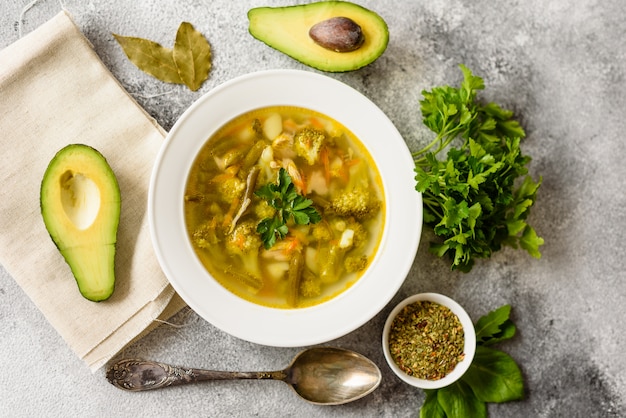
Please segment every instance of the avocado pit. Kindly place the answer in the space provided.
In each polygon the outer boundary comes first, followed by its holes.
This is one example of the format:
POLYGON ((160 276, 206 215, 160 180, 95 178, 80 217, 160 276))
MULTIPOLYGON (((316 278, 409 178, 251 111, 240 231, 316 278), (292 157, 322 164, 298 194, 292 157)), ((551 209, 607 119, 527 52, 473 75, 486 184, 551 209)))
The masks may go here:
POLYGON ((365 40, 361 27, 351 19, 343 16, 339 16, 324 20, 312 26, 309 31, 309 35, 315 43, 327 49, 337 52, 348 52, 356 50, 362 46, 365 40))

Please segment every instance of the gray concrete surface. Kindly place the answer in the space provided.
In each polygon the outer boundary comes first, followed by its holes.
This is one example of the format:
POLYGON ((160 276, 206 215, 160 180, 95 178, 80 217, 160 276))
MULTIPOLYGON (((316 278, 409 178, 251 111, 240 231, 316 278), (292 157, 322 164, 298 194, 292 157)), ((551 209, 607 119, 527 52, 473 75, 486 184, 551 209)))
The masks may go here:
MULTIPOLYGON (((511 303, 519 334, 501 347, 519 362, 526 382, 526 395, 523 401, 488 406, 491 417, 626 417, 626 335, 623 330, 626 295, 624 275, 626 242, 625 143, 626 4, 621 0, 539 0, 496 2, 481 0, 380 1, 362 0, 358 3, 373 9, 386 19, 392 36, 386 53, 374 64, 356 72, 330 75, 362 91, 392 119, 412 150, 425 142, 428 134, 421 125, 418 103, 422 89, 459 81, 458 63, 464 63, 485 79, 487 89, 483 96, 515 111, 528 133, 522 150, 532 156, 531 173, 544 179, 530 221, 546 240, 541 261, 533 259, 522 252, 507 249, 478 264, 470 274, 451 273, 446 265, 426 251, 431 234, 425 229, 414 267, 394 301, 366 325, 330 344, 358 350, 373 359, 383 369, 384 381, 377 391, 358 402, 338 407, 318 407, 301 402, 282 382, 223 382, 135 394, 122 392, 107 384, 102 371, 92 374, 67 347, 5 270, 0 268, 0 416, 303 416, 388 417, 415 416, 424 399, 423 392, 403 384, 386 366, 379 341, 385 316, 396 302, 413 293, 436 290, 460 301, 474 319, 506 303, 511 303)), ((167 130, 199 95, 234 77, 255 70, 281 68, 310 69, 255 40, 248 34, 246 11, 253 6, 293 4, 285 0, 224 1, 90 0, 39 1, 19 20, 27 0, 0 0, 0 49, 41 24, 66 7, 103 61, 135 99, 167 130), (199 92, 161 83, 135 69, 112 38, 111 32, 145 37, 170 45, 178 25, 186 19, 207 36, 214 49, 214 70, 199 92)), ((191 312, 183 312, 173 319, 183 327, 162 326, 122 353, 179 364, 228 370, 282 368, 299 349, 272 348, 243 342, 216 329, 191 312)), ((11 191, 2 189, 2 199, 10 198, 11 191)), ((12 150, 3 150, 6 159, 12 150)))

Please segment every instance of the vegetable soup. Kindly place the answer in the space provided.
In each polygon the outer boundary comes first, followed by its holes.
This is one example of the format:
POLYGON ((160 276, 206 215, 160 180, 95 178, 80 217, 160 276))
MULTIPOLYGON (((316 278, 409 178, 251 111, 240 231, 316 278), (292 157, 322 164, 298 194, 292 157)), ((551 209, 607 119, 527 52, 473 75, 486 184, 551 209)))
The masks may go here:
POLYGON ((253 303, 276 308, 298 308, 319 304, 343 292, 356 282, 373 260, 382 236, 385 210, 382 183, 377 167, 366 149, 356 137, 337 121, 311 110, 288 106, 273 106, 248 112, 227 123, 204 144, 193 163, 186 185, 184 207, 186 226, 193 248, 203 265, 220 284, 235 294, 253 303))

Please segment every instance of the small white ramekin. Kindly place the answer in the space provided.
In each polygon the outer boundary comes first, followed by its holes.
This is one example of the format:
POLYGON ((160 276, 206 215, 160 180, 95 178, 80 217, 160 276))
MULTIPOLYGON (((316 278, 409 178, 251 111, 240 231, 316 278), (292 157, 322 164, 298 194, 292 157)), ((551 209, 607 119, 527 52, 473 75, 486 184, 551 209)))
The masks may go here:
POLYGON ((458 303, 446 296, 435 293, 421 293, 407 298, 398 304, 390 313, 384 325, 382 338, 383 352, 389 366, 396 375, 405 382, 413 386, 425 389, 438 389, 449 385, 455 382, 467 371, 473 360, 476 347, 476 336, 473 322, 467 313, 458 303), (389 348, 389 334, 393 320, 404 307, 410 304, 419 301, 430 301, 444 306, 448 308, 458 317, 464 332, 464 359, 456 365, 452 371, 443 378, 436 380, 431 380, 421 379, 407 374, 397 365, 391 355, 389 348))

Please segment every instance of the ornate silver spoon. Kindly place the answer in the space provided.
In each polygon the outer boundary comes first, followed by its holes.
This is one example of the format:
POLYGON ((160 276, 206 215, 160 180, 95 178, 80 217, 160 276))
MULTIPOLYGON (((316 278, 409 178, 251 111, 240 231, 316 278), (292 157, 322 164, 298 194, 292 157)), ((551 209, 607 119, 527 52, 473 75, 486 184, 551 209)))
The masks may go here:
POLYGON ((283 381, 292 387, 299 396, 313 404, 336 405, 353 401, 363 397, 375 390, 380 383, 382 377, 379 368, 369 359, 355 352, 339 348, 325 347, 318 347, 305 350, 298 354, 287 368, 279 371, 257 372, 239 372, 217 371, 178 367, 157 362, 131 359, 123 360, 110 367, 106 374, 107 380, 118 388, 131 391, 141 391, 209 380, 254 379, 267 379, 283 381))

